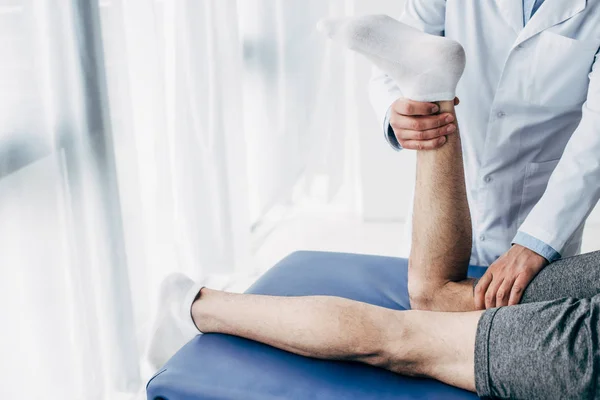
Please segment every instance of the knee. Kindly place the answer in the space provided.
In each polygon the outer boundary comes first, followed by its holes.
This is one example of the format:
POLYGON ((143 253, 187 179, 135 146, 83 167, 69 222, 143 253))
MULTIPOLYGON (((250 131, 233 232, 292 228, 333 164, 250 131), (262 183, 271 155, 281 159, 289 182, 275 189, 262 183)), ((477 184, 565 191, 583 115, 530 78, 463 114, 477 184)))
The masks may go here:
POLYGON ((412 310, 431 311, 437 311, 436 301, 439 292, 444 286, 431 283, 427 284, 420 282, 410 282, 409 279, 408 289, 410 305, 412 310))
POLYGON ((408 289, 410 305, 412 310, 445 312, 466 311, 471 311, 475 308, 472 296, 467 295, 468 290, 462 286, 471 284, 466 281, 462 282, 431 280, 425 282, 417 280, 411 281, 409 277, 408 289))
POLYGON ((412 310, 430 311, 434 311, 435 297, 435 291, 427 288, 422 288, 420 287, 412 290, 410 289, 411 285, 409 285, 409 297, 410 305, 412 310))
POLYGON ((417 276, 412 276, 409 272, 408 281, 408 290, 410 305, 412 310, 435 311, 435 307, 437 296, 444 287, 445 283, 443 282, 438 282, 431 280, 426 280, 417 276))

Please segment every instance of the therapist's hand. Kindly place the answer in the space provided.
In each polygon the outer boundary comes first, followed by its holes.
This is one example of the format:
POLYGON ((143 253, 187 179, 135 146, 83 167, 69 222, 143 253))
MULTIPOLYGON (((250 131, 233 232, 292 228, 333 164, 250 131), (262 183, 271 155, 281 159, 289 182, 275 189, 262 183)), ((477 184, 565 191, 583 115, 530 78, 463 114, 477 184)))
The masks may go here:
POLYGON ((518 304, 525 289, 533 278, 549 263, 546 259, 528 248, 518 245, 513 245, 510 250, 499 258, 496 262, 492 264, 478 283, 475 289, 475 306, 480 310, 496 307, 518 304))
MULTIPOLYGON (((439 106, 434 103, 418 102, 402 98, 392 104, 390 114, 390 124, 400 145, 405 149, 416 150, 431 150, 436 149, 444 145, 447 140, 446 136, 457 132, 457 128, 453 114, 447 113, 439 114, 439 106)), ((455 98, 455 105, 459 105, 459 99, 455 98)))

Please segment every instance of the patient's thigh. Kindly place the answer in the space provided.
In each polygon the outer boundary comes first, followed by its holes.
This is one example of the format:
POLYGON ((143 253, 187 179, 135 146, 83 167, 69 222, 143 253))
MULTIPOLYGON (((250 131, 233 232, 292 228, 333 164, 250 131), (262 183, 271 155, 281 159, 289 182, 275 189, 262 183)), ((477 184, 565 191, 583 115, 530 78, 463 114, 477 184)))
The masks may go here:
POLYGON ((592 298, 600 293, 600 251, 562 259, 550 264, 546 267, 534 278, 525 291, 522 300, 522 304, 527 303, 554 300, 564 298, 592 298))

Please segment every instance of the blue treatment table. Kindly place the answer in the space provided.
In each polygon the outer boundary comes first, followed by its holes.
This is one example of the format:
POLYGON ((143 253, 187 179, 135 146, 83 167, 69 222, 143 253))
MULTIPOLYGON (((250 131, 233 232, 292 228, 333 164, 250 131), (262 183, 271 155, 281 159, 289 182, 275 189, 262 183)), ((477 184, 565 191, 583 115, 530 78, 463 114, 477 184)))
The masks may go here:
MULTIPOLYGON (((377 368, 356 363, 318 360, 295 355, 253 341, 221 334, 204 334, 196 337, 182 348, 147 384, 147 399, 158 400, 228 399, 258 400, 293 399, 351 400, 356 399, 476 399, 477 395, 431 380, 408 378, 377 368)), ((296 252, 284 259, 257 281, 246 293, 286 296, 330 295, 343 297, 398 310, 409 309, 407 286, 407 260, 387 257, 319 252, 296 252)), ((470 267, 469 276, 481 277, 486 269, 481 267, 470 267)))

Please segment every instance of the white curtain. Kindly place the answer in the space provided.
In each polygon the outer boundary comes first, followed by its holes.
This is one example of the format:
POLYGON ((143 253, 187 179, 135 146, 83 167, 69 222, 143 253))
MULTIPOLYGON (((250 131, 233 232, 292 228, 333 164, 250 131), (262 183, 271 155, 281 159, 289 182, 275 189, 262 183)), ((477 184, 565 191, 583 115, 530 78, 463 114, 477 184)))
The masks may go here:
POLYGON ((0 291, 2 334, 0 345, 0 398, 113 399, 140 397, 150 371, 143 356, 160 281, 170 272, 181 271, 196 279, 210 275, 251 274, 255 268, 252 255, 261 238, 253 228, 267 223, 269 212, 278 207, 293 209, 307 200, 327 204, 342 193, 349 208, 355 204, 354 153, 353 87, 367 83, 353 81, 353 57, 331 46, 314 32, 315 23, 324 16, 352 14, 352 1, 294 0, 32 0, 0 0, 0 291))

